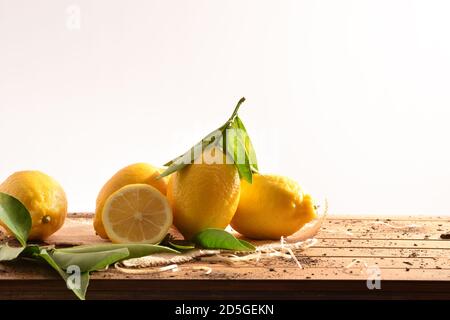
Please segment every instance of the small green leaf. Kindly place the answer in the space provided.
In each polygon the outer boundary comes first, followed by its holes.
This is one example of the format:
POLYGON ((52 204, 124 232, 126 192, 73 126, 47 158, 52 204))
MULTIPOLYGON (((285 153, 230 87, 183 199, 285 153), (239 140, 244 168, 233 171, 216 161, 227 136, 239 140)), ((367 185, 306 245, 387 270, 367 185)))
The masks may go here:
POLYGON ((9 246, 6 242, 6 244, 0 245, 0 261, 7 261, 16 259, 22 252, 25 248, 26 247, 13 247, 9 246))
POLYGON ((210 146, 218 142, 223 134, 223 127, 213 131, 192 147, 186 152, 182 155, 164 164, 164 166, 169 166, 162 174, 157 177, 160 178, 167 176, 175 172, 180 170, 186 166, 193 163, 201 154, 201 152, 210 146))
POLYGON ((210 228, 202 231, 195 236, 193 240, 196 244, 203 248, 208 249, 221 249, 237 251, 253 251, 256 249, 253 245, 246 241, 237 239, 231 234, 222 229, 210 228))
MULTIPOLYGON (((34 255, 41 258, 48 263, 51 267, 57 271, 59 275, 63 278, 67 285, 68 278, 71 274, 66 273, 55 261, 49 254, 46 250, 42 250, 37 254, 34 255)), ((89 272, 83 272, 79 275, 81 276, 80 281, 80 288, 70 288, 80 300, 85 300, 86 293, 89 282, 89 272)))
POLYGON ((21 256, 32 257, 33 257, 37 254, 39 254, 42 249, 46 249, 44 250, 50 249, 48 248, 52 246, 41 246, 34 244, 28 244, 24 249, 22 253, 21 252, 21 256))
POLYGON ((180 170, 189 164, 187 163, 176 163, 178 164, 171 165, 162 173, 156 178, 159 179, 167 176, 175 172, 180 170))
POLYGON ((237 128, 240 129, 241 139, 245 145, 245 149, 249 159, 250 164, 253 169, 253 171, 257 172, 259 170, 257 162, 256 153, 250 138, 244 125, 241 119, 237 116, 235 119, 234 123, 237 128))
POLYGON ((168 243, 170 246, 178 250, 180 250, 182 251, 195 249, 195 244, 189 241, 185 240, 177 240, 173 239, 175 240, 169 240, 168 243))
POLYGON ((166 166, 170 166, 180 164, 188 164, 194 161, 196 156, 196 152, 203 150, 208 146, 217 141, 217 137, 221 136, 223 130, 225 125, 211 132, 187 151, 183 154, 168 162, 163 165, 166 166))
POLYGON ((240 178, 246 180, 247 182, 252 183, 252 171, 249 165, 247 164, 236 164, 236 167, 238 171, 240 178))
POLYGON ((13 197, 7 194, 0 192, 0 219, 3 223, 13 234, 22 246, 26 246, 26 243, 28 236, 32 223, 31 217, 28 211, 25 207, 20 201, 13 197))
POLYGON ((234 162, 239 174, 240 178, 244 179, 250 183, 252 183, 252 172, 247 152, 243 143, 243 142, 239 136, 236 136, 234 141, 227 140, 227 150, 226 150, 228 154, 233 154, 234 162), (238 155, 244 155, 244 159, 240 159, 238 155))
POLYGON ((237 239, 242 245, 248 248, 248 251, 255 251, 256 249, 256 247, 252 244, 249 242, 241 239, 237 239))
POLYGON ((252 184, 252 168, 250 164, 249 154, 248 153, 245 146, 244 139, 243 141, 241 130, 237 128, 232 124, 224 137, 225 143, 220 143, 219 145, 222 149, 225 152, 232 158, 236 168, 237 168, 240 177, 252 184), (222 146, 225 145, 225 147, 222 146))
POLYGON ((105 244, 87 245, 83 245, 66 248, 57 249, 54 251, 61 253, 97 253, 126 248, 129 252, 129 256, 126 258, 129 259, 136 258, 149 255, 156 253, 179 253, 175 250, 164 246, 148 244, 111 244, 107 243, 105 244))

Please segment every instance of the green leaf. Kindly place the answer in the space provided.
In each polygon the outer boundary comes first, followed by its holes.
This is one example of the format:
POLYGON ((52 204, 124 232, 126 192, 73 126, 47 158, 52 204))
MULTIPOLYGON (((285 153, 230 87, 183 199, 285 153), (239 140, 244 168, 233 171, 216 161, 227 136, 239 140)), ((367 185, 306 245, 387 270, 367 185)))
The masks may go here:
POLYGON ((210 228, 202 231, 195 236, 193 240, 196 244, 203 248, 208 249, 221 249, 237 251, 254 251, 256 248, 250 243, 246 241, 237 239, 231 234, 222 229, 210 228))
POLYGON ((28 236, 32 223, 31 217, 28 211, 25 207, 20 201, 13 197, 7 194, 0 192, 0 220, 13 234, 22 246, 26 246, 26 243, 28 236))
POLYGON ((182 169, 183 168, 189 164, 187 163, 178 163, 174 165, 170 165, 164 172, 160 174, 157 178, 158 179, 162 178, 171 174, 182 169))
POLYGON ((54 260, 62 269, 66 270, 70 266, 78 266, 82 272, 97 271, 105 268, 109 265, 128 257, 129 256, 129 252, 127 248, 121 248, 112 250, 96 252, 80 253, 73 253, 61 252, 55 249, 50 255, 54 260))
POLYGON ((214 144, 218 142, 223 134, 223 127, 213 131, 192 147, 186 152, 180 156, 164 164, 164 166, 170 166, 157 178, 162 178, 182 169, 183 168, 188 165, 194 163, 197 157, 201 155, 201 151, 214 144))
POLYGON ((31 257, 35 257, 38 253, 39 254, 42 249, 48 250, 46 249, 50 247, 51 246, 41 246, 33 244, 28 244, 24 249, 22 253, 21 252, 21 256, 31 257))
POLYGON ((6 242, 6 244, 0 245, 0 261, 7 261, 16 259, 22 252, 25 248, 26 247, 13 247, 9 246, 6 242))
POLYGON ((252 171, 250 166, 247 162, 246 164, 236 164, 236 167, 238 171, 240 178, 245 180, 250 183, 252 183, 252 171))
POLYGON ((60 274, 61 277, 67 282, 70 274, 65 271, 71 266, 77 266, 81 272, 81 284, 80 288, 70 288, 80 299, 84 300, 89 281, 89 272, 103 269, 109 265, 122 260, 141 257, 156 253, 168 252, 171 253, 180 253, 177 251, 168 247, 146 244, 99 244, 97 245, 84 245, 58 249, 54 249, 49 252, 34 245, 26 247, 23 253, 34 257, 39 257, 45 261, 60 274))
MULTIPOLYGON (((71 275, 63 270, 58 264, 46 250, 42 250, 37 254, 34 255, 41 258, 45 261, 54 269, 58 272, 59 275, 63 278, 66 283, 71 275)), ((89 272, 82 272, 80 275, 80 288, 68 288, 72 290, 79 299, 85 300, 86 293, 89 282, 89 272)))
POLYGON ((242 131, 235 122, 235 121, 240 118, 236 117, 233 122, 227 130, 223 140, 226 142, 222 143, 219 143, 219 147, 232 158, 236 168, 237 168, 240 177, 252 184, 252 174, 253 172, 251 164, 249 152, 246 147, 245 132, 242 131))
POLYGON ((164 246, 148 244, 112 244, 106 243, 108 244, 84 245, 77 246, 66 248, 56 249, 55 252, 64 253, 97 253, 126 248, 129 252, 129 256, 126 258, 129 259, 136 258, 153 254, 158 253, 180 253, 173 249, 164 246))
POLYGON ((195 160, 196 152, 202 150, 216 141, 217 136, 221 135, 225 125, 211 132, 206 136, 187 151, 183 154, 168 162, 163 165, 166 166, 170 166, 180 164, 184 164, 186 165, 193 162, 195 160))
POLYGON ((169 245, 178 250, 182 250, 182 251, 195 249, 195 244, 189 241, 185 240, 177 240, 173 239, 175 240, 169 240, 169 245))
POLYGON ((225 140, 226 140, 224 149, 222 146, 222 150, 228 154, 232 158, 237 169, 239 174, 240 178, 243 178, 250 183, 252 183, 252 171, 249 160, 248 155, 243 142, 238 134, 236 134, 239 130, 235 130, 227 133, 225 140), (243 159, 238 155, 243 155, 245 159, 243 159))
POLYGON ((254 172, 256 172, 260 169, 258 167, 256 153, 250 138, 244 125, 241 119, 237 116, 234 121, 233 124, 234 124, 236 128, 240 129, 239 132, 241 135, 241 139, 243 142, 245 147, 246 153, 248 156, 250 164, 254 172))

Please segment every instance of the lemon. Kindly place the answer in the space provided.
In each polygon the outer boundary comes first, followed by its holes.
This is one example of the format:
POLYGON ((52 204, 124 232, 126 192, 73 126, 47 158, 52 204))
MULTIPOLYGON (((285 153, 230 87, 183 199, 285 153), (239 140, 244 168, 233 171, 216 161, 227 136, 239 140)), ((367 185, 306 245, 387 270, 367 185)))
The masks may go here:
POLYGON ((65 220, 67 213, 67 201, 65 192, 58 182, 49 176, 39 171, 21 171, 13 174, 6 179, 0 186, 0 191, 16 198, 25 206, 31 215, 32 225, 28 238, 31 240, 44 240, 61 228, 65 220))
POLYGON ((118 171, 113 177, 108 180, 99 193, 97 197, 94 221, 94 228, 97 234, 103 238, 108 240, 108 237, 104 228, 102 218, 102 213, 104 205, 110 195, 125 186, 131 184, 147 184, 153 186, 164 195, 166 194, 167 182, 166 178, 157 179, 160 173, 159 169, 147 163, 135 163, 137 164, 132 164, 118 171))
POLYGON ((239 204, 236 213, 231 221, 231 225, 235 230, 249 238, 258 239, 280 239, 281 236, 288 236, 296 232, 305 224, 312 220, 316 215, 313 202, 310 195, 304 195, 302 190, 296 182, 288 178, 279 176, 269 175, 254 175, 252 185, 245 181, 241 181, 241 195, 239 204))
POLYGON ((223 229, 228 226, 236 210, 239 201, 240 185, 240 181, 238 172, 234 165, 229 161, 223 164, 217 163, 209 164, 202 160, 202 163, 189 165, 171 175, 168 186, 167 196, 172 207, 174 218, 174 224, 186 239, 190 239, 199 232, 207 228, 219 228, 223 229))
POLYGON ((159 243, 166 235, 172 224, 173 218, 172 211, 166 197, 159 191, 155 188, 146 184, 132 184, 124 187, 115 192, 107 199, 102 212, 102 218, 105 231, 110 240, 115 243, 147 243, 152 244, 159 243))

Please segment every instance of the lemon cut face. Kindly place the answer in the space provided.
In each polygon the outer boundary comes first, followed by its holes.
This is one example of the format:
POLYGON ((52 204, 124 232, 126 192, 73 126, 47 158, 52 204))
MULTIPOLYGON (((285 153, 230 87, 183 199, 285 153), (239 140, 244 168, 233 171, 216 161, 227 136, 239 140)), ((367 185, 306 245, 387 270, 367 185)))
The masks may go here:
POLYGON ((135 163, 121 169, 112 177, 108 180, 99 193, 96 202, 96 208, 94 220, 94 227, 97 234, 104 239, 108 239, 105 229, 103 225, 102 216, 103 209, 107 199, 115 192, 126 185, 135 184, 147 184, 152 186, 159 190, 164 195, 166 194, 167 178, 157 179, 160 173, 159 169, 147 163, 135 163))
POLYGON ((107 200, 103 209, 102 216, 103 223, 108 237, 113 243, 143 243, 154 244, 158 243, 164 238, 172 224, 173 218, 172 211, 167 199, 162 193, 152 186, 145 184, 132 184, 124 187, 112 194, 107 200))

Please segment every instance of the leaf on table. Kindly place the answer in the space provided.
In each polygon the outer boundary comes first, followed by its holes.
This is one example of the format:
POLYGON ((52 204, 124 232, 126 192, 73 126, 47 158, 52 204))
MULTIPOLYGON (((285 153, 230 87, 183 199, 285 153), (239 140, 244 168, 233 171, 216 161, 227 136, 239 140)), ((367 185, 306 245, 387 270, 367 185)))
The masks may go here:
POLYGON ((0 245, 0 261, 8 261, 16 259, 22 252, 25 248, 26 247, 13 247, 9 246, 7 243, 5 244, 0 245))
POLYGON ((13 197, 7 194, 0 192, 0 220, 9 230, 16 238, 22 246, 26 246, 26 243, 32 223, 31 217, 28 211, 25 207, 20 201, 13 197))
POLYGON ((233 235, 221 229, 209 228, 202 231, 195 236, 193 240, 196 244, 203 248, 208 249, 221 249, 237 251, 255 251, 256 249, 252 244, 246 241, 235 238, 233 235))
POLYGON ((100 270, 116 262, 126 259, 136 258, 162 252, 179 253, 178 251, 167 247, 157 245, 145 244, 97 244, 95 245, 84 245, 59 249, 53 249, 49 252, 36 246, 28 246, 25 250, 27 254, 35 257, 39 257, 43 259, 55 269, 66 282, 71 274, 66 271, 74 266, 78 267, 81 273, 81 286, 77 288, 68 287, 81 299, 84 301, 89 280, 89 272, 100 270))
POLYGON ((65 270, 71 266, 76 266, 80 268, 81 272, 87 272, 100 270, 105 268, 111 264, 129 257, 129 252, 127 248, 118 248, 118 249, 96 252, 74 253, 62 252, 55 250, 50 254, 53 259, 61 268, 65 270))
POLYGON ((108 251, 125 248, 129 251, 129 256, 126 258, 129 259, 136 258, 153 254, 158 253, 180 253, 173 249, 164 246, 148 244, 112 244, 106 243, 108 244, 83 245, 66 248, 56 249, 55 252, 66 253, 98 253, 104 251, 108 251))
MULTIPOLYGON (((68 284, 69 277, 73 274, 68 273, 59 266, 52 257, 46 250, 42 250, 38 253, 34 255, 41 258, 45 261, 54 269, 55 269, 58 273, 64 280, 68 284)), ((68 286, 68 288, 72 290, 77 297, 82 300, 85 300, 86 293, 89 282, 89 272, 81 272, 79 282, 80 286, 78 287, 68 286)))
POLYGON ((185 240, 179 240, 175 239, 169 241, 169 245, 178 250, 183 251, 195 249, 195 244, 189 241, 185 240))

